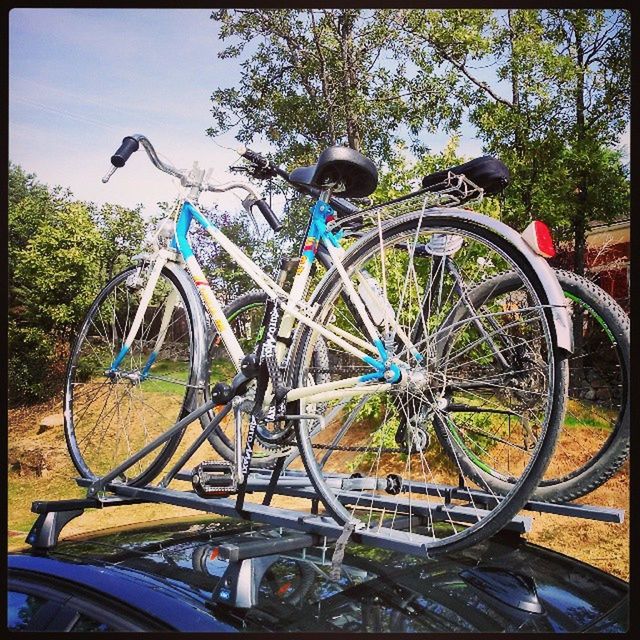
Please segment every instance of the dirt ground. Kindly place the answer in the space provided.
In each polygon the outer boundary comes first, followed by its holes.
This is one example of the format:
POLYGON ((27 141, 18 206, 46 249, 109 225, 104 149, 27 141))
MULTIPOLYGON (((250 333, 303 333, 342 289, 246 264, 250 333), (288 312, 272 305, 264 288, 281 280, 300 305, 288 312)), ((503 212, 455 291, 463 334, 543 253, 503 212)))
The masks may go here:
MULTIPOLYGON (((10 551, 24 547, 24 540, 36 516, 30 512, 31 502, 36 499, 57 499, 84 496, 74 481, 77 474, 68 456, 62 426, 55 426, 39 434, 39 423, 44 416, 57 413, 61 410, 58 402, 53 401, 25 408, 9 410, 9 483, 8 544, 10 551)), ((528 540, 584 561, 624 579, 629 580, 629 521, 627 516, 622 524, 601 523, 546 514, 527 513, 533 517, 532 531, 527 536, 528 540)), ((193 510, 166 505, 146 504, 88 511, 65 527, 62 537, 109 527, 194 514, 193 510)), ((629 510, 629 469, 627 463, 614 478, 579 502, 629 510)), ((581 454, 580 442, 589 435, 570 433, 563 444, 569 454, 564 459, 554 458, 551 471, 560 473, 566 465, 572 464, 571 456, 574 448, 577 460, 581 454)), ((274 505, 291 508, 304 505, 303 501, 280 497, 274 505)), ((343 452, 337 461, 344 463, 349 453, 343 452)), ((204 460, 207 453, 203 453, 197 457, 204 460)), ((189 429, 200 429, 195 424, 189 429)), ((442 468, 438 473, 447 474, 442 468)))

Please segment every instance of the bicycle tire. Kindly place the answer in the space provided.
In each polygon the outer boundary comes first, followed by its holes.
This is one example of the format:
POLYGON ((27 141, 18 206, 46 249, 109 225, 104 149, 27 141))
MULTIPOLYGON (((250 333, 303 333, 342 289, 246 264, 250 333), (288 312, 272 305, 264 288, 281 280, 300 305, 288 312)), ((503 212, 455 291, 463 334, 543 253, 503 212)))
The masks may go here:
MULTIPOLYGON (((124 434, 129 456, 166 430, 195 407, 206 359, 203 331, 205 320, 196 289, 183 269, 168 263, 162 270, 156 293, 175 291, 185 314, 173 310, 166 333, 174 334, 172 327, 178 326, 177 337, 163 343, 163 349, 169 356, 156 358, 146 378, 137 382, 123 377, 109 379, 106 374, 122 344, 134 311, 131 306, 136 294, 126 281, 135 274, 137 267, 131 267, 113 277, 97 296, 81 325, 68 362, 64 395, 64 431, 68 449, 74 465, 83 478, 97 479, 126 459, 115 460, 123 433, 113 433, 113 457, 107 462, 108 453, 101 448, 111 426, 116 415, 116 425, 124 434), (77 406, 82 399, 82 385, 86 385, 86 398, 81 408, 77 406), (91 439, 94 433, 101 433, 98 443, 91 439), (159 374, 164 370, 169 371, 168 377, 159 374), (153 410, 155 417, 147 419, 153 410)), ((135 475, 123 479, 127 484, 142 486, 154 480, 177 449, 185 430, 173 436, 163 445, 137 463, 135 475)), ((145 320, 123 364, 139 371, 147 356, 158 316, 156 311, 150 321, 145 320)))
MULTIPOLYGON (((580 311, 584 334, 595 334, 599 327, 603 329, 600 335, 593 335, 590 346, 591 353, 575 353, 568 357, 570 375, 569 400, 565 424, 561 429, 554 459, 565 470, 558 476, 551 475, 548 470, 532 496, 535 500, 557 503, 572 501, 593 491, 614 475, 628 458, 630 433, 629 406, 629 318, 616 301, 599 287, 585 278, 564 270, 555 271, 566 297, 571 300, 574 319, 576 309, 580 311), (615 410, 617 393, 611 392, 601 403, 584 401, 580 382, 571 381, 572 363, 582 362, 582 369, 586 361, 589 371, 602 371, 603 363, 610 369, 612 358, 607 356, 607 350, 614 350, 617 363, 613 368, 620 373, 610 372, 610 384, 620 388, 619 407, 615 410), (586 443, 596 440, 589 451, 573 453, 576 444, 586 450, 586 443), (574 467, 573 457, 578 459, 578 466, 574 467), (575 429, 580 430, 580 434, 573 436, 575 429), (603 425, 610 419, 612 426, 603 425), (615 418, 607 415, 615 412, 615 418), (588 409, 586 417, 582 415, 588 409)), ((497 276, 468 294, 475 306, 484 304, 491 295, 504 293, 514 286, 514 276, 508 273, 497 276)), ((483 476, 496 492, 503 492, 508 489, 507 485, 474 466, 471 457, 467 470, 470 477, 483 476)), ((442 439, 444 448, 449 448, 448 439, 442 439)), ((598 379, 602 382, 606 377, 601 375, 598 379)), ((460 322, 459 316, 453 321, 460 322)))
MULTIPOLYGON (((502 529, 524 505, 539 482, 548 464, 554 449, 555 440, 564 412, 564 403, 567 381, 567 369, 565 357, 556 345, 551 313, 542 283, 524 256, 501 236, 471 221, 462 221, 444 214, 432 215, 416 213, 398 218, 382 227, 381 232, 385 253, 389 247, 404 245, 401 240, 423 231, 441 234, 457 233, 493 247, 497 255, 509 260, 517 268, 531 295, 538 299, 538 319, 547 340, 550 372, 552 379, 549 385, 549 402, 545 420, 529 460, 517 481, 509 487, 508 496, 496 499, 494 508, 486 515, 478 516, 477 522, 451 535, 446 539, 437 538, 435 525, 431 524, 432 538, 423 543, 423 551, 429 556, 468 547, 502 529)), ((306 473, 312 480, 325 507, 339 523, 353 522, 354 508, 350 513, 339 500, 342 489, 334 491, 328 484, 329 474, 324 475, 314 453, 313 426, 309 427, 303 419, 296 424, 296 434, 306 473)), ((333 302, 340 294, 341 282, 335 266, 317 288, 310 302, 319 308, 313 319, 322 324, 331 315, 333 302)), ((308 326, 301 326, 296 338, 292 372, 289 387, 304 386, 305 367, 308 367, 308 353, 314 333, 308 326)), ((349 275, 362 267, 363 262, 377 252, 381 254, 377 231, 373 231, 358 241, 344 257, 343 266, 349 275)), ((305 413, 304 402, 299 401, 297 411, 305 413)), ((378 530, 387 530, 382 524, 383 509, 378 530)), ((375 501, 370 501, 370 511, 375 501)), ((330 480, 335 485, 335 477, 330 480)))

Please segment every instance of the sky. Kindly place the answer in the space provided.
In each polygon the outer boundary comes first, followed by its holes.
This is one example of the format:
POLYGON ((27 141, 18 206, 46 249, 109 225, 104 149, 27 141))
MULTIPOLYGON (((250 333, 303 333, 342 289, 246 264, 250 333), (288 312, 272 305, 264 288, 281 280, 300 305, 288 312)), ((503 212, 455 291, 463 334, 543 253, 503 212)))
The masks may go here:
MULTIPOLYGON (((178 181, 154 168, 141 150, 104 185, 100 180, 110 167, 109 159, 125 135, 142 132, 151 140, 162 159, 181 169, 189 168, 196 159, 202 167, 213 169, 210 180, 222 182, 231 178, 227 168, 239 158, 233 150, 238 145, 231 132, 212 139, 204 132, 212 123, 210 96, 215 88, 237 85, 241 71, 237 60, 219 60, 217 54, 224 47, 218 36, 218 26, 206 9, 15 9, 9 15, 9 160, 36 174, 41 182, 70 188, 75 197, 101 204, 108 201, 132 207, 141 202, 148 215, 157 212, 156 202, 172 200, 178 193, 178 181)), ((462 125, 459 153, 470 158, 482 154, 482 146, 469 125, 462 125)), ((239 198, 230 194, 205 194, 200 201, 207 206, 216 203, 229 210, 239 210, 239 198)), ((449 136, 445 132, 427 136, 425 140, 435 154, 445 146, 449 136)), ((269 147, 257 139, 251 147, 263 152, 269 147)), ((622 143, 628 145, 628 131, 622 143)))
MULTIPOLYGON (((133 207, 138 201, 151 208, 159 201, 172 199, 177 193, 177 181, 153 167, 141 150, 105 185, 100 181, 110 166, 109 159, 125 135, 142 132, 151 140, 161 157, 179 168, 189 168, 196 159, 201 166, 214 168, 211 180, 227 181, 226 168, 238 157, 233 151, 216 145, 204 132, 211 123, 210 95, 215 86, 230 86, 239 80, 239 66, 216 58, 220 48, 216 23, 209 18, 211 10, 173 10, 15 9, 10 12, 9 152, 11 161, 36 174, 44 183, 69 187, 76 197, 100 203, 110 201, 133 207)), ((216 138, 220 145, 233 148, 238 145, 231 134, 216 138)))

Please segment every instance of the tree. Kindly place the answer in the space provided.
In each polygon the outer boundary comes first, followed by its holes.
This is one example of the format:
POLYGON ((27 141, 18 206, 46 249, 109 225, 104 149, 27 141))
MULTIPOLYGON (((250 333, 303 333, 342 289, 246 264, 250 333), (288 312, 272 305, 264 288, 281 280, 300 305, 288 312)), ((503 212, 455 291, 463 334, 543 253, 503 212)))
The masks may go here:
POLYGON ((628 181, 620 157, 611 147, 627 121, 629 92, 629 33, 628 14, 621 11, 586 10, 568 11, 509 10, 500 14, 490 11, 465 10, 413 11, 405 27, 409 42, 413 42, 412 58, 419 64, 425 46, 430 49, 435 60, 457 71, 459 82, 455 95, 469 106, 470 121, 475 124, 488 152, 498 156, 509 166, 513 182, 506 192, 505 217, 510 224, 522 228, 533 216, 550 224, 561 238, 572 238, 575 248, 574 270, 582 274, 586 227, 590 220, 614 218, 628 211, 628 181), (499 82, 486 80, 486 67, 492 69, 499 82), (598 184, 598 194, 592 190, 598 184))
POLYGON ((544 24, 557 45, 559 54, 571 59, 572 73, 571 82, 557 88, 568 110, 564 123, 564 135, 569 142, 570 152, 568 156, 571 180, 575 188, 574 210, 571 217, 574 245, 574 271, 583 275, 585 266, 586 233, 588 222, 596 217, 610 220, 628 210, 628 181, 621 170, 620 154, 612 154, 608 148, 616 142, 628 121, 630 98, 630 14, 625 11, 582 10, 550 10, 544 14, 544 24))
POLYGON ((396 143, 408 134, 414 150, 425 151, 417 137, 424 127, 458 123, 462 109, 444 99, 454 74, 439 76, 426 58, 421 63, 430 73, 418 76, 408 67, 397 35, 407 12, 392 10, 363 11, 351 9, 302 10, 222 9, 213 12, 212 18, 221 22, 220 38, 235 41, 218 55, 222 58, 237 58, 246 52, 239 87, 214 90, 212 96, 214 125, 207 132, 213 136, 239 125, 238 139, 248 144, 257 136, 262 136, 277 149, 275 159, 290 166, 313 162, 322 149, 335 144, 346 144, 370 157, 380 165, 391 160, 396 143))
POLYGON ((70 337, 72 328, 80 321, 103 283, 97 255, 103 247, 103 241, 91 218, 89 209, 84 203, 64 201, 55 202, 56 216, 43 221, 34 232, 24 248, 18 253, 15 266, 15 278, 18 296, 24 307, 22 319, 47 331, 59 334, 63 337, 70 337))
POLYGON ((27 174, 21 167, 10 162, 9 165, 9 178, 8 183, 9 207, 15 206, 23 199, 28 196, 35 196, 36 194, 45 195, 48 193, 47 188, 43 185, 39 183, 35 174, 27 174))
POLYGON ((59 387, 74 327, 80 321, 107 278, 124 264, 124 256, 139 250, 143 234, 143 223, 138 211, 108 204, 98 209, 95 205, 75 200, 70 192, 59 187, 50 189, 17 165, 11 164, 9 174, 9 200, 8 223, 9 249, 9 349, 10 395, 12 403, 44 399, 59 387))
POLYGON ((91 206, 91 216, 103 240, 102 246, 97 257, 101 263, 101 269, 104 273, 104 280, 108 281, 119 271, 128 265, 131 257, 141 249, 145 235, 145 223, 140 214, 142 206, 132 209, 118 205, 107 203, 98 209, 91 206))

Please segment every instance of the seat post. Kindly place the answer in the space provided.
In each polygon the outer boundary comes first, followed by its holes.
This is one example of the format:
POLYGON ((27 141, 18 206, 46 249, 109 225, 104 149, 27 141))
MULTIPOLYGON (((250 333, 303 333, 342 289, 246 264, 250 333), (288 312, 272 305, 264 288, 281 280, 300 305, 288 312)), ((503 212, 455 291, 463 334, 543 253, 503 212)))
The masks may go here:
MULTIPOLYGON (((311 216, 308 221, 306 230, 304 235, 302 241, 299 252, 300 255, 303 255, 305 246, 309 235, 313 220, 313 216, 311 216)), ((318 200, 320 200, 328 204, 332 194, 332 186, 321 190, 318 196, 318 200)), ((313 208, 310 210, 313 211, 313 208)))
POLYGON ((329 203, 332 193, 332 187, 327 187, 320 192, 319 199, 327 203, 329 203))

